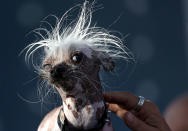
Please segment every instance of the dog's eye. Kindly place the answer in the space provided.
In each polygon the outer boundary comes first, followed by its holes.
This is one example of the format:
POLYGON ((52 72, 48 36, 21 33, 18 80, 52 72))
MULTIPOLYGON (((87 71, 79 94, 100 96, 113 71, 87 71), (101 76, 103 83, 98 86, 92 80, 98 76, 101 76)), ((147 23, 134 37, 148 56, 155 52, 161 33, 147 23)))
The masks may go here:
POLYGON ((50 64, 45 64, 44 63, 43 68, 45 71, 50 71, 52 67, 52 65, 50 64))
POLYGON ((71 59, 74 63, 78 64, 82 61, 83 55, 81 52, 76 52, 78 53, 73 54, 71 58, 71 59))

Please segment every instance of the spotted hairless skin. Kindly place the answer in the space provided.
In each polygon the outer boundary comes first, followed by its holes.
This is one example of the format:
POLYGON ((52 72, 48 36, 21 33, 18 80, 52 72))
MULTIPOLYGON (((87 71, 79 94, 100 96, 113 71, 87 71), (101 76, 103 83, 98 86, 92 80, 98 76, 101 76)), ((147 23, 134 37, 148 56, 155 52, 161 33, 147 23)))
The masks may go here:
POLYGON ((39 126, 38 131, 61 131, 62 125, 70 125, 71 129, 86 130, 93 130, 100 131, 98 130, 106 131, 104 130, 112 131, 113 129, 109 118, 107 114, 107 110, 104 101, 101 83, 99 75, 100 69, 102 66, 105 72, 113 71, 115 65, 113 59, 119 59, 126 60, 130 58, 129 52, 121 39, 112 32, 104 28, 96 26, 96 24, 92 24, 92 14, 95 10, 94 7, 95 1, 90 3, 88 0, 84 0, 84 4, 75 6, 67 11, 65 13, 60 20, 55 16, 56 24, 53 28, 49 22, 45 22, 50 26, 51 31, 45 28, 40 28, 33 31, 39 35, 42 39, 28 45, 24 50, 26 50, 25 59, 27 63, 32 59, 38 59, 32 55, 39 49, 40 57, 36 69, 40 75, 40 77, 46 80, 48 84, 57 90, 62 100, 62 105, 49 113, 48 113, 39 126), (70 16, 75 16, 70 12, 76 11, 78 6, 79 11, 78 16, 74 19, 70 19, 70 16))
MULTIPOLYGON (((59 55, 52 55, 47 57, 43 62, 43 73, 41 73, 41 77, 48 80, 49 84, 54 85, 60 95, 62 99, 62 106, 55 109, 49 113, 48 113, 39 126, 38 131, 60 131, 57 121, 58 115, 61 109, 63 109, 63 111, 60 116, 61 116, 61 120, 67 119, 73 126, 79 129, 86 130, 91 129, 96 127, 99 121, 105 112, 105 104, 103 100, 102 88, 99 76, 100 66, 101 64, 105 71, 112 71, 114 67, 114 63, 112 59, 106 54, 101 52, 97 52, 93 50, 85 45, 80 46, 79 44, 71 43, 69 47, 64 50, 63 57, 60 58, 59 55)), ((107 130, 109 131, 113 130, 112 125, 108 121, 101 130, 103 131, 107 130)), ((58 52, 59 48, 55 51, 58 52)))

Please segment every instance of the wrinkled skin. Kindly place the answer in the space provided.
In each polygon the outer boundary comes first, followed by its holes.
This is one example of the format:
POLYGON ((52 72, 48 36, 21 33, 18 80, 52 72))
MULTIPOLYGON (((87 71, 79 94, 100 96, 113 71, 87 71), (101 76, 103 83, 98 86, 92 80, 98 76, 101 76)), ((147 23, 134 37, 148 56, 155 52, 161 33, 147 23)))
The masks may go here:
MULTIPOLYGON (((64 113, 64 117, 75 127, 80 128, 85 130, 90 129, 95 127, 97 123, 101 118, 105 110, 105 106, 103 98, 102 89, 100 80, 99 76, 100 66, 102 65, 105 71, 112 71, 114 67, 114 63, 110 57, 102 52, 97 52, 93 50, 86 46, 78 46, 78 44, 70 44, 72 45, 60 54, 61 48, 57 48, 56 52, 52 55, 45 58, 43 62, 43 67, 41 77, 46 79, 50 84, 55 86, 60 95, 62 99, 62 106, 64 113), (78 61, 73 61, 76 59, 78 61), (58 55, 61 54, 61 56, 58 55)), ((55 109, 49 113, 47 115, 39 126, 38 131, 58 131, 60 130, 57 124, 57 116, 60 110, 60 106, 59 108, 55 109)), ((111 124, 106 124, 102 130, 112 130, 111 124)))
MULTIPOLYGON (((38 131, 61 131, 58 126, 57 123, 57 119, 59 112, 61 109, 61 107, 57 107, 59 108, 56 108, 46 115, 46 116, 41 123, 38 129, 38 131)), ((113 131, 113 128, 111 123, 106 123, 102 129, 99 131, 113 131)))

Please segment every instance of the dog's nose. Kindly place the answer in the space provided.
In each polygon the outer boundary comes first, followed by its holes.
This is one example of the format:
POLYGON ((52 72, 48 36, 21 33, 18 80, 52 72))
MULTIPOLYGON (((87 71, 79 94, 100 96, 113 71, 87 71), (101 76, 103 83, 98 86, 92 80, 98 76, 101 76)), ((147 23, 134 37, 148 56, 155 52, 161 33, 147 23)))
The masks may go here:
POLYGON ((64 73, 67 71, 67 65, 64 63, 60 64, 59 64, 54 67, 53 68, 50 72, 52 78, 56 79, 61 78, 63 78, 64 73))

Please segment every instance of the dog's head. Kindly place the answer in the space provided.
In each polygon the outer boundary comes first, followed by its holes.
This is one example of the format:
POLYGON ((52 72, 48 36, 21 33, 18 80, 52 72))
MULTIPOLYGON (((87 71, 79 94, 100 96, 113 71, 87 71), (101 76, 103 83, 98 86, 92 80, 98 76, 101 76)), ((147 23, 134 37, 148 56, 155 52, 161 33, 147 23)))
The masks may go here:
POLYGON ((67 25, 68 21, 67 17, 70 16, 69 11, 59 20, 57 20, 57 24, 55 28, 51 32, 44 28, 40 28, 34 31, 42 37, 40 41, 30 44, 26 47, 27 51, 25 56, 26 60, 30 59, 36 50, 43 47, 43 53, 41 66, 38 69, 41 77, 47 79, 50 84, 54 85, 58 89, 62 89, 65 91, 71 91, 76 87, 80 88, 80 83, 86 83, 81 86, 86 85, 90 87, 96 87, 100 86, 100 80, 98 74, 100 70, 101 65, 105 71, 112 71, 115 65, 112 58, 119 58, 128 59, 128 53, 121 39, 114 35, 106 29, 100 27, 92 26, 91 27, 91 23, 93 4, 88 4, 86 0, 81 8, 82 10, 79 15, 77 20, 70 21, 70 24, 67 25), (41 31, 46 32, 46 35, 42 35, 41 31))
MULTIPOLYGON (((65 91, 72 91, 75 87, 79 88, 79 86, 75 86, 79 83, 82 83, 89 84, 95 88, 97 87, 98 88, 100 84, 99 76, 100 66, 102 66, 103 67, 105 71, 112 71, 114 68, 114 62, 110 56, 106 53, 105 52, 97 51, 93 49, 83 41, 79 42, 75 42, 71 42, 64 45, 58 46, 51 51, 50 54, 48 49, 46 49, 46 54, 48 54, 42 63, 41 74, 39 75, 43 78, 46 78, 49 82, 49 83, 54 85, 58 88, 62 88, 65 91)), ((84 85, 87 86, 89 85, 84 85)))

